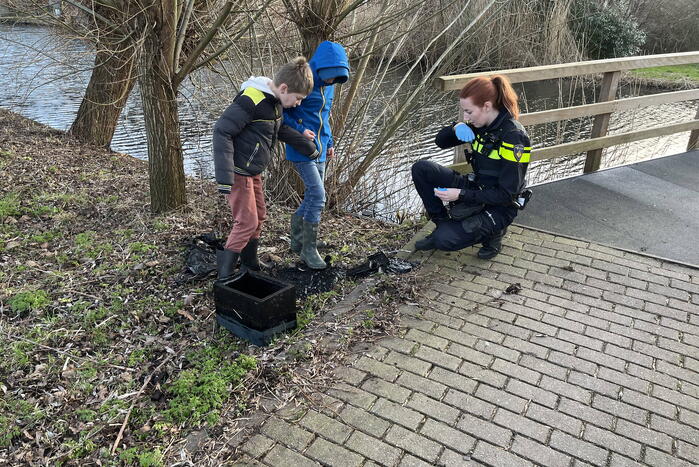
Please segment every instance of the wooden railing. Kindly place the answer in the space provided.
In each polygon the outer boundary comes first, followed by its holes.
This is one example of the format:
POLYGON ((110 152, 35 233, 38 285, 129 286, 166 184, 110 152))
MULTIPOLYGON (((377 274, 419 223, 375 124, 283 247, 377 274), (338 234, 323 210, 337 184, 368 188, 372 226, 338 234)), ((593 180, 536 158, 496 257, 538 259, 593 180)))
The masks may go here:
MULTIPOLYGON (((633 110, 648 106, 699 99, 699 89, 695 89, 615 100, 618 82, 622 71, 628 70, 661 66, 699 63, 699 51, 590 61, 504 70, 438 77, 434 85, 443 91, 458 90, 469 80, 476 77, 500 74, 507 76, 512 83, 518 83, 603 73, 599 99, 596 103, 531 113, 521 115, 519 120, 524 125, 546 123, 587 116, 595 116, 590 138, 586 140, 565 143, 533 150, 531 160, 544 160, 583 152, 587 152, 584 171, 587 173, 599 170, 603 148, 640 140, 687 131, 691 131, 687 150, 696 149, 699 145, 699 108, 693 120, 648 128, 614 135, 606 135, 610 116, 613 112, 633 110)), ((470 166, 457 157, 452 168, 464 172, 470 171, 470 166)))

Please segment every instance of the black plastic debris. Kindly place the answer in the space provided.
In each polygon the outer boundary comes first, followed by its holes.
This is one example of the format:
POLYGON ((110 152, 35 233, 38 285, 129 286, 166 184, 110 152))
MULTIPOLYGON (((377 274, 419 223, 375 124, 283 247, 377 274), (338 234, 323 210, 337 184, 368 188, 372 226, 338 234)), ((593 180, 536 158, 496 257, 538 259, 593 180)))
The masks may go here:
POLYGON ((314 270, 300 264, 295 267, 287 267, 270 271, 271 275, 280 280, 293 284, 296 288, 297 297, 303 298, 309 295, 330 291, 334 289, 338 281, 345 275, 345 271, 339 268, 331 266, 322 270, 314 270))
POLYGON ((216 272, 216 248, 222 248, 222 241, 216 237, 215 233, 211 232, 194 238, 188 246, 185 255, 185 272, 181 280, 199 280, 207 278, 216 272))
POLYGON ((239 337, 259 346, 267 345, 276 334, 296 327, 296 291, 295 286, 258 272, 250 271, 245 271, 224 284, 214 283, 214 298, 218 323, 239 337))
POLYGON ((384 252, 380 251, 369 256, 365 262, 359 265, 349 269, 346 273, 347 276, 353 278, 358 278, 367 276, 374 273, 381 272, 396 273, 400 274, 408 272, 412 270, 413 264, 407 261, 395 258, 389 258, 384 252))
POLYGON ((507 287, 505 291, 506 294, 518 294, 522 289, 522 287, 520 283, 514 283, 507 287))

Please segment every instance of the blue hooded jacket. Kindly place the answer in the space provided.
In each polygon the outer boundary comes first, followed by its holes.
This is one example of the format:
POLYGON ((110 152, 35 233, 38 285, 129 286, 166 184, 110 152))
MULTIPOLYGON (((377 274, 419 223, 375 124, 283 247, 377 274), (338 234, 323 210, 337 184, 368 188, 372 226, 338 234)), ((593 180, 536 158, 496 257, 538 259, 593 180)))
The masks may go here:
MULTIPOLYGON (((296 107, 284 110, 284 123, 300 132, 309 129, 316 134, 315 143, 321 155, 317 160, 322 162, 326 160, 327 149, 334 146, 329 119, 334 96, 334 84, 326 84, 322 76, 326 77, 331 76, 336 78, 335 82, 345 82, 349 76, 349 64, 346 52, 340 44, 329 41, 324 41, 318 46, 309 63, 313 73, 314 85, 312 92, 296 107)), ((286 145, 286 159, 295 162, 309 161, 310 159, 299 152, 289 145, 286 145)))

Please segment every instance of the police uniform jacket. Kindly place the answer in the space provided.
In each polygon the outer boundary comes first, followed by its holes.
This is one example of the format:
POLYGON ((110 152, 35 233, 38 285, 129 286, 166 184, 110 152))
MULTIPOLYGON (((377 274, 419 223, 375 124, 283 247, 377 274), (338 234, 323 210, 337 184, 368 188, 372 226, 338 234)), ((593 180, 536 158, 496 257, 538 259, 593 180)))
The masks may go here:
MULTIPOLYGON (((469 184, 461 190, 459 201, 471 204, 484 204, 486 214, 496 229, 502 229, 511 223, 518 211, 513 202, 525 186, 525 176, 530 157, 531 147, 529 138, 524 128, 506 109, 502 109, 497 117, 488 127, 482 128, 471 127, 475 135, 471 151, 465 154, 473 169, 475 176, 475 183, 469 184)), ((454 126, 449 126, 442 129, 436 136, 436 144, 441 148, 448 148, 463 144, 456 136, 454 126)))
POLYGON ((234 182, 234 173, 246 176, 253 176, 262 172, 268 165, 278 139, 292 145, 302 154, 313 157, 317 152, 315 144, 307 139, 301 133, 282 123, 282 105, 267 84, 269 80, 263 76, 246 81, 241 87, 241 91, 215 124, 213 135, 213 147, 215 175, 219 188, 223 191, 234 182))

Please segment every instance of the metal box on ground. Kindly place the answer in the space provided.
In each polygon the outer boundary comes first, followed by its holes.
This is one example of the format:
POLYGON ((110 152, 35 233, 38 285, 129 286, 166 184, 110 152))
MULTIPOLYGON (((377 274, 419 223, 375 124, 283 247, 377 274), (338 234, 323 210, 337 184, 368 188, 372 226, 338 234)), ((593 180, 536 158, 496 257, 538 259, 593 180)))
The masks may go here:
POLYGON ((218 322, 239 337, 247 340, 257 345, 266 345, 272 339, 274 334, 296 327, 296 294, 294 285, 283 282, 264 274, 252 271, 246 271, 245 273, 224 284, 214 283, 214 297, 218 322))

